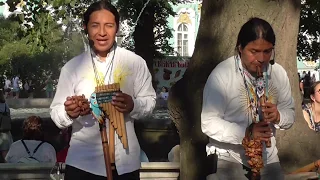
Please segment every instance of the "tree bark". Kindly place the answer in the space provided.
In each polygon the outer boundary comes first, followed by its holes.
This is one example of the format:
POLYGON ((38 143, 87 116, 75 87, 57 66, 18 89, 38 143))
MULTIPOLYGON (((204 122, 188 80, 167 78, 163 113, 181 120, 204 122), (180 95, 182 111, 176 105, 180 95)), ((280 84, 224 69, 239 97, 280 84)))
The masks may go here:
MULTIPOLYGON (((200 125, 200 117, 202 105, 202 92, 206 81, 213 68, 220 62, 235 54, 235 47, 238 33, 242 25, 251 17, 259 17, 264 19, 271 23, 276 33, 276 62, 280 64, 286 69, 291 85, 294 99, 296 100, 296 122, 291 130, 280 132, 277 135, 280 159, 285 168, 289 170, 293 166, 291 158, 300 166, 307 164, 308 160, 302 160, 300 143, 307 141, 306 137, 313 133, 307 129, 307 125, 302 118, 301 103, 301 98, 298 86, 298 80, 296 62, 296 50, 298 30, 299 28, 300 4, 300 0, 249 0, 239 1, 235 0, 221 1, 203 0, 200 25, 195 46, 194 54, 191 59, 190 64, 182 79, 173 86, 170 93, 168 105, 171 117, 175 123, 179 131, 181 152, 180 157, 180 168, 181 172, 180 177, 183 180, 196 179, 205 179, 208 172, 207 166, 211 166, 209 162, 206 162, 206 155, 205 146, 207 142, 207 137, 202 133, 200 125), (299 135, 302 133, 304 138, 299 135), (299 134, 293 134, 297 132, 298 130, 299 134)), ((315 152, 315 148, 305 147, 315 152)))
POLYGON ((155 39, 153 31, 155 24, 154 26, 155 21, 154 17, 155 11, 153 7, 152 3, 149 3, 145 9, 142 15, 141 15, 138 23, 133 34, 134 39, 135 43, 135 53, 139 55, 144 59, 145 59, 149 70, 152 76, 153 77, 154 77, 153 68, 153 61, 155 54, 156 51, 155 46, 155 39))

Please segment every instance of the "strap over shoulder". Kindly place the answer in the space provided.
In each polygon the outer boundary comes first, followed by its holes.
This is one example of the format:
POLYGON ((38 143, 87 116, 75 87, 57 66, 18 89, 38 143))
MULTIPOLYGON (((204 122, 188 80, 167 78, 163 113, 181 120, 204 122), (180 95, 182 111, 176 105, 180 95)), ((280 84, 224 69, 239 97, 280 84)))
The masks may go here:
MULTIPOLYGON (((44 142, 45 141, 41 141, 34 150, 32 156, 36 153, 39 148, 44 142)), ((30 151, 23 140, 21 140, 21 141, 27 152, 31 157, 30 151)))

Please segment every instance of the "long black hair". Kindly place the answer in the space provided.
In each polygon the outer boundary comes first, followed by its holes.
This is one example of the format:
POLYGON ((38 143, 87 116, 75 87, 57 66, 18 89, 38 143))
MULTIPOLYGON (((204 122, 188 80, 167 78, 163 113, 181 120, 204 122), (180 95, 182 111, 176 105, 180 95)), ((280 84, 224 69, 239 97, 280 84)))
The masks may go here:
MULTIPOLYGON (((93 12, 105 9, 106 10, 110 11, 115 17, 116 26, 118 32, 119 26, 120 17, 118 12, 116 8, 110 2, 106 0, 102 0, 102 1, 95 2, 89 6, 85 13, 84 12, 83 19, 83 24, 87 27, 89 20, 90 20, 90 16, 93 12)), ((85 28, 85 32, 87 33, 87 31, 85 28)))
POLYGON ((246 45, 251 42, 261 38, 269 42, 274 46, 276 41, 275 34, 272 27, 271 26, 268 22, 262 19, 255 17, 249 19, 241 28, 238 35, 236 46, 236 50, 241 56, 239 49, 240 48, 245 48, 246 45))

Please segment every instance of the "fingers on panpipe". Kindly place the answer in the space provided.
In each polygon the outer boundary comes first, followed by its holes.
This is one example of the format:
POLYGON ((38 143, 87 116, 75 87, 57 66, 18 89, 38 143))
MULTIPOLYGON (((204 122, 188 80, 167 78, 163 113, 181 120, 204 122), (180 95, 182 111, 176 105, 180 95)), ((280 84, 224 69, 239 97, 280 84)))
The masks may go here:
POLYGON ((114 134, 115 136, 115 131, 110 121, 109 122, 109 145, 110 143, 109 147, 110 151, 109 150, 110 155, 110 159, 111 163, 115 163, 115 139, 114 134))

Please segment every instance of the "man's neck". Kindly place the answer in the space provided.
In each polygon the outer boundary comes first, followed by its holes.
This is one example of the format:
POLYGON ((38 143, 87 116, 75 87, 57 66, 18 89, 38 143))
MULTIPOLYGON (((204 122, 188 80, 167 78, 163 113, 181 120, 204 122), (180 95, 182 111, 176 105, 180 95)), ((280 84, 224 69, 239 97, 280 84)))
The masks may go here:
POLYGON ((110 50, 106 52, 99 52, 95 51, 95 52, 97 56, 100 60, 100 61, 105 62, 107 57, 110 52, 110 50))

